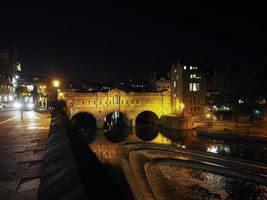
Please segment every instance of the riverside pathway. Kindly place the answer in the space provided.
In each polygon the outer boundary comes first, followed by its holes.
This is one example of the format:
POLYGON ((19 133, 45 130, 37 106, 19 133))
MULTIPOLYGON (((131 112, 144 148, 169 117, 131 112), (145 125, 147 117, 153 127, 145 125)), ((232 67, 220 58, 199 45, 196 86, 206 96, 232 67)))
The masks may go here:
MULTIPOLYGON (((37 199, 37 192, 40 182, 41 168, 44 156, 50 122, 50 115, 48 112, 38 113, 31 111, 24 112, 24 115, 22 120, 19 113, 13 114, 13 116, 6 114, 9 118, 1 118, 0 123, 0 199, 11 200, 15 199, 24 200, 22 199, 33 200, 37 199)), ((5 111, 8 112, 15 112, 13 111, 5 111)))

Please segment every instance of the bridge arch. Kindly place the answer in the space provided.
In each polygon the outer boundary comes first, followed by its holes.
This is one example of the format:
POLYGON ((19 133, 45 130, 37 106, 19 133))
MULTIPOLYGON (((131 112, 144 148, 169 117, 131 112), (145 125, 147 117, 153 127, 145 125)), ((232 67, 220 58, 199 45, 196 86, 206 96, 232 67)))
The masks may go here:
POLYGON ((74 127, 79 133, 84 134, 89 134, 95 132, 97 128, 97 121, 95 117, 91 113, 85 112, 79 112, 72 116, 71 120, 74 126, 74 127))
POLYGON ((130 122, 126 114, 122 112, 118 111, 115 110, 108 113, 104 116, 103 117, 103 123, 104 129, 115 128, 121 126, 130 126, 130 122))
POLYGON ((155 112, 147 110, 140 112, 137 116, 135 120, 135 125, 137 126, 141 124, 151 124, 158 125, 159 121, 159 117, 155 112))

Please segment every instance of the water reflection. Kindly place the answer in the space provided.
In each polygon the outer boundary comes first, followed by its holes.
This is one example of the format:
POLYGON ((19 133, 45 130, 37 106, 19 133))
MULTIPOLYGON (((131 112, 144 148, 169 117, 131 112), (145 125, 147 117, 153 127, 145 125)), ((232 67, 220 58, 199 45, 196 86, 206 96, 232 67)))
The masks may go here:
POLYGON ((217 174, 216 171, 212 172, 208 172, 202 171, 196 168, 191 168, 179 166, 174 163, 160 163, 155 167, 150 169, 150 176, 155 177, 149 180, 153 180, 153 184, 155 191, 160 191, 161 197, 163 199, 179 199, 238 199, 242 200, 249 199, 267 199, 267 187, 247 180, 236 177, 230 177, 225 175, 217 174))
POLYGON ((158 127, 154 125, 146 125, 140 124, 136 126, 135 131, 137 137, 143 141, 150 141, 154 139, 158 136, 159 132, 158 127))
POLYGON ((86 129, 83 128, 78 130, 77 131, 89 145, 90 144, 95 140, 97 133, 97 132, 96 130, 86 129))
POLYGON ((112 128, 108 130, 104 130, 104 135, 107 140, 113 143, 120 143, 127 140, 128 135, 131 133, 131 129, 129 127, 122 125, 120 126, 112 127, 112 128))
POLYGON ((168 145, 172 144, 172 141, 169 139, 165 137, 160 133, 158 133, 157 137, 150 141, 150 143, 160 144, 164 145, 168 145))
MULTIPOLYGON (((158 144, 171 145, 177 147, 185 148, 218 154, 228 156, 243 158, 247 160, 255 161, 263 163, 267 163, 267 152, 266 145, 262 143, 255 144, 251 142, 232 140, 234 141, 226 140, 215 140, 208 138, 197 137, 195 130, 187 131, 177 131, 165 129, 159 129, 154 126, 137 126, 135 130, 125 126, 118 126, 110 131, 104 130, 98 130, 98 134, 92 133, 85 133, 81 134, 87 139, 88 143, 96 143, 105 141, 106 144, 114 144, 115 146, 125 142, 127 143, 144 142, 154 143, 158 144)), ((104 145, 100 148, 104 148, 107 146, 104 145)))
MULTIPOLYGON (((242 157, 248 160, 256 161, 266 163, 267 159, 266 147, 262 144, 257 144, 241 141, 218 140, 214 140, 206 138, 201 138, 197 136, 195 131, 177 131, 166 129, 159 129, 154 126, 137 126, 135 130, 125 126, 117 126, 107 130, 97 130, 97 134, 91 134, 95 136, 93 142, 88 143, 91 148, 102 162, 109 165, 114 171, 120 169, 119 159, 118 158, 117 147, 124 143, 134 143, 138 142, 143 143, 150 143, 167 145, 171 145, 177 147, 186 148, 236 157, 242 157)), ((188 185, 185 189, 186 194, 189 195, 193 194, 192 196, 202 195, 208 199, 220 197, 216 193, 220 194, 220 196, 227 196, 233 199, 247 199, 244 197, 253 197, 257 198, 257 194, 266 194, 263 188, 253 183, 216 174, 204 172, 200 172, 190 169, 180 171, 170 167, 170 171, 174 174, 168 177, 175 177, 177 174, 186 176, 181 179, 177 178, 177 184, 181 184, 183 183, 188 185), (203 183, 198 185, 188 181, 189 179, 189 175, 195 179, 199 179, 199 183, 203 183)), ((168 191, 174 191, 179 188, 179 195, 182 187, 175 187, 174 182, 167 180, 166 182, 163 181, 159 181, 160 186, 165 185, 168 191), (173 187, 173 190, 169 189, 173 187)), ((87 141, 89 141, 91 135, 83 134, 87 141)), ((125 182, 121 181, 120 186, 125 187, 125 182)), ((163 175, 156 177, 164 177, 163 175)))
POLYGON ((214 145, 212 144, 208 146, 206 151, 209 152, 213 153, 226 154, 230 154, 230 146, 228 145, 222 144, 214 145))

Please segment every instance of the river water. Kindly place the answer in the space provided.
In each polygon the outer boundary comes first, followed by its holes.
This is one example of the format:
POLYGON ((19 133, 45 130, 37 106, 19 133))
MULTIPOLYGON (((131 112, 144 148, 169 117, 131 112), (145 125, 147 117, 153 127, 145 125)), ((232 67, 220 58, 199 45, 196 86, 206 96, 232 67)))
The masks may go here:
MULTIPOLYGON (((87 135, 83 135, 90 147, 101 161, 106 165, 117 184, 122 188, 129 199, 134 199, 131 195, 130 189, 126 186, 127 184, 126 180, 119 166, 117 157, 116 148, 125 143, 150 143, 168 145, 185 148, 217 154, 244 159, 245 160, 257 162, 263 164, 267 164, 267 145, 263 143, 256 143, 238 140, 218 140, 202 137, 198 137, 195 130, 186 131, 182 131, 163 129, 154 126, 144 125, 133 129, 125 127, 118 128, 110 131, 98 130, 93 134, 87 135)), ((254 196, 256 192, 252 192, 254 196)))
POLYGON ((144 125, 133 129, 125 127, 111 131, 98 130, 96 133, 87 138, 88 143, 95 151, 104 152, 106 156, 113 153, 108 153, 111 149, 116 147, 124 143, 136 143, 134 142, 151 143, 170 145, 185 148, 218 154, 233 157, 241 158, 250 161, 258 162, 263 164, 267 164, 267 145, 264 143, 251 142, 239 140, 223 140, 213 139, 202 137, 198 137, 195 130, 191 130, 181 131, 165 129, 160 129, 154 126, 144 125))

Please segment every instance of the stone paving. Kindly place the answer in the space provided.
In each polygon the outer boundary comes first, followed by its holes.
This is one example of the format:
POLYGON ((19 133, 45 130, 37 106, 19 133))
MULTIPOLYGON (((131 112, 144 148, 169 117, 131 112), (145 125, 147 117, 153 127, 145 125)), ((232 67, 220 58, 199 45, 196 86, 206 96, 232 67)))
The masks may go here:
POLYGON ((50 122, 50 113, 35 113, 32 111, 24 113, 24 117, 22 120, 19 115, 18 117, 5 123, 0 125, 0 199, 23 199, 32 200, 37 199, 37 191, 40 181, 41 168, 44 156, 50 122))

